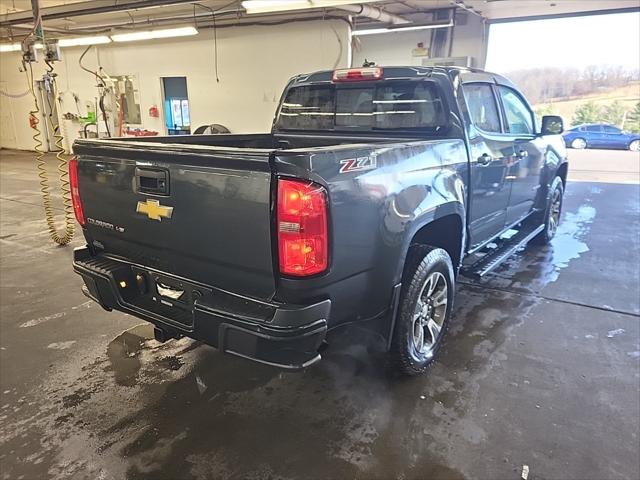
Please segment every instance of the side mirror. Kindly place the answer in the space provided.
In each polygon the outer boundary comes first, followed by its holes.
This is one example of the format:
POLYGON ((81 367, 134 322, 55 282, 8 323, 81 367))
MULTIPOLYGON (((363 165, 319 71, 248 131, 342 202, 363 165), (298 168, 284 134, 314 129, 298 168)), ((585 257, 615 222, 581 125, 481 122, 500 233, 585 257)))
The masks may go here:
POLYGON ((557 135, 561 134, 564 130, 564 125, 563 120, 560 116, 550 115, 542 116, 541 135, 557 135))

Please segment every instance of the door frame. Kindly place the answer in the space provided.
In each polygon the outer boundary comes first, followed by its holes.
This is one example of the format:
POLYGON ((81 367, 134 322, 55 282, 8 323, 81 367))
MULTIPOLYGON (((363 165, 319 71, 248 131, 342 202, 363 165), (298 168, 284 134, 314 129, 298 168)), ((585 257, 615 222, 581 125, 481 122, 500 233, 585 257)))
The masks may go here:
MULTIPOLYGON (((523 145, 528 145, 529 149, 524 149, 528 154, 526 161, 531 162, 530 156, 543 157, 544 153, 537 148, 535 141, 538 137, 535 132, 536 130, 536 119, 534 110, 524 96, 516 89, 507 85, 495 84, 492 85, 495 96, 499 106, 502 123, 502 136, 508 139, 513 143, 513 155, 511 163, 508 166, 510 170, 516 170, 513 168, 516 164, 520 169, 520 163, 525 159, 518 156, 518 150, 523 145), (507 131, 509 125, 503 99, 500 93, 500 88, 506 89, 515 95, 527 109, 530 117, 533 133, 518 134, 507 131)), ((517 178, 508 178, 510 182, 510 189, 505 226, 517 224, 529 216, 530 209, 520 215, 518 213, 514 219, 510 214, 521 204, 513 204, 513 200, 514 194, 513 190, 515 185, 517 190, 521 185, 517 178)), ((537 192, 531 200, 531 208, 535 207, 537 192)), ((536 158, 540 165, 544 164, 544 158, 536 158)))
POLYGON ((162 114, 162 122, 165 135, 169 136, 169 129, 166 122, 167 118, 166 103, 166 95, 165 90, 164 79, 169 78, 184 78, 185 82, 186 94, 186 99, 188 103, 189 107, 189 113, 190 121, 189 128, 190 134, 192 130, 191 125, 191 103, 189 97, 188 77, 185 75, 164 75, 159 77, 160 81, 161 92, 162 114))
MULTIPOLYGON (((497 211, 476 219, 472 219, 475 207, 473 197, 474 170, 479 169, 495 168, 499 165, 482 166, 478 164, 477 151, 472 142, 479 137, 488 149, 486 142, 511 143, 513 148, 513 142, 509 142, 510 135, 505 133, 505 120, 503 115, 501 103, 498 97, 494 82, 481 79, 472 81, 462 82, 461 86, 462 92, 462 98, 465 103, 466 111, 471 112, 464 91, 465 86, 476 85, 483 85, 489 87, 497 112, 501 132, 487 132, 477 126, 469 115, 470 122, 476 132, 476 137, 468 138, 469 146, 469 185, 470 205, 468 230, 469 246, 469 253, 479 250, 503 233, 506 221, 507 212, 511 195, 511 181, 508 187, 507 200, 501 213, 497 211), (493 224, 501 221, 502 225, 496 232, 477 240, 479 229, 493 224), (485 221, 478 224, 481 220, 485 221)), ((494 158, 493 163, 501 162, 506 167, 507 157, 494 158)))

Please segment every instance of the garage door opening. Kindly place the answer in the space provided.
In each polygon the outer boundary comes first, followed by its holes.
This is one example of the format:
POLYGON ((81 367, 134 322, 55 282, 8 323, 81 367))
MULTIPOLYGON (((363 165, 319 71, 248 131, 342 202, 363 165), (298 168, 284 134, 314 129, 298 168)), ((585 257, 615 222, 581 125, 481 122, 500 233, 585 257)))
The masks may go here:
POLYGON ((519 86, 529 101, 533 104, 538 116, 555 114, 563 117, 567 128, 588 125, 600 132, 607 129, 617 134, 619 142, 610 144, 594 137, 589 145, 595 148, 627 148, 630 144, 630 138, 621 132, 640 133, 640 25, 640 12, 620 13, 491 24, 488 45, 486 69, 506 76, 519 86))

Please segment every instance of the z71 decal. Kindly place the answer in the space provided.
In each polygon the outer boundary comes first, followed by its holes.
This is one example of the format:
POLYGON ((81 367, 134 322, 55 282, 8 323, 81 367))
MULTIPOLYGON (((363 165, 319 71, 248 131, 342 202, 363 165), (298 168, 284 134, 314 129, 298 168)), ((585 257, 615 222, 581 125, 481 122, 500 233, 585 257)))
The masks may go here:
POLYGON ((340 161, 341 165, 342 165, 339 171, 341 173, 346 173, 354 171, 361 171, 376 168, 377 164, 376 158, 375 154, 370 156, 365 156, 351 159, 347 159, 340 161))

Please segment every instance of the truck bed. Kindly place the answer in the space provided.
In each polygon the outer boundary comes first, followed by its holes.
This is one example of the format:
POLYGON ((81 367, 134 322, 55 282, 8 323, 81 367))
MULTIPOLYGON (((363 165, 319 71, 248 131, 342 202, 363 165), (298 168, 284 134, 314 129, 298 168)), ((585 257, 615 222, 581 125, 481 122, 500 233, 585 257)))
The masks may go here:
MULTIPOLYGON (((244 295, 263 300, 272 299, 277 287, 273 263, 275 258, 272 234, 272 200, 276 158, 284 153, 308 160, 313 150, 318 155, 333 155, 334 150, 360 151, 359 145, 353 137, 276 136, 268 134, 246 135, 203 135, 135 138, 102 140, 78 140, 73 147, 78 157, 79 184, 87 219, 86 232, 90 244, 98 252, 244 295), (172 209, 170 218, 156 218, 140 213, 150 205, 172 209)), ((371 140, 362 149, 371 150, 371 140)))
MULTIPOLYGON (((132 144, 139 143, 168 144, 231 148, 243 148, 273 150, 279 149, 284 150, 303 148, 325 147, 336 145, 368 143, 367 144, 392 141, 411 140, 407 138, 403 139, 396 137, 383 137, 379 135, 322 135, 305 133, 297 134, 293 133, 283 134, 259 134, 231 134, 209 135, 188 135, 141 137, 128 137, 116 140, 120 142, 125 141, 132 144)), ((102 140, 98 142, 111 142, 115 140, 102 140)))

